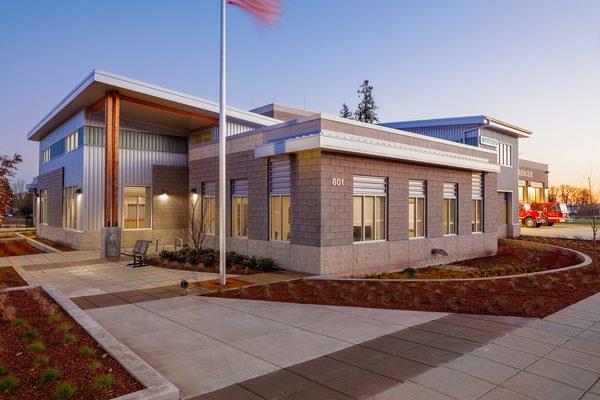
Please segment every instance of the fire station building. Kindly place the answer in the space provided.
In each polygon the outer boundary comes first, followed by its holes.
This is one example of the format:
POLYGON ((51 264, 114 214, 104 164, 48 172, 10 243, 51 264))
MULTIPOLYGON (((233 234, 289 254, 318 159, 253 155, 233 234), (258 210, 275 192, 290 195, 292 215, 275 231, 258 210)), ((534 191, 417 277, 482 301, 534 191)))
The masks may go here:
MULTIPOLYGON (((227 196, 226 200, 228 249, 247 255, 272 257, 279 266, 309 273, 348 276, 437 264, 496 253, 498 238, 519 235, 518 208, 520 185, 519 139, 529 138, 532 132, 487 116, 478 116, 421 121, 395 122, 375 125, 273 104, 249 111, 228 107, 227 124, 227 196)), ((34 183, 36 194, 36 222, 39 235, 81 249, 99 249, 101 230, 105 224, 105 166, 107 146, 116 146, 116 190, 112 210, 118 210, 115 223, 122 231, 122 246, 131 247, 137 238, 172 243, 179 237, 185 242, 191 207, 198 202, 211 222, 206 225, 206 246, 216 246, 218 190, 218 105, 213 102, 102 71, 93 71, 28 133, 28 139, 39 143, 39 174, 34 183), (108 130, 116 131, 116 144, 106 139, 108 130)), ((532 172, 526 192, 537 183, 537 172, 532 172)))

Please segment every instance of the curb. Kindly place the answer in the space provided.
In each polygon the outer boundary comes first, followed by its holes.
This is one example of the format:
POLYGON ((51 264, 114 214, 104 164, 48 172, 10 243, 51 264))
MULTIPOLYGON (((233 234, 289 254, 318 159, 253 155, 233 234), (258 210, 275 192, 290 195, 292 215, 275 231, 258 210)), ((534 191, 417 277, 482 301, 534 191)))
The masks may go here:
POLYGON ((44 284, 41 288, 53 299, 109 354, 127 370, 132 376, 147 388, 113 399, 116 400, 179 400, 179 389, 137 355, 119 341, 81 309, 60 291, 50 284, 44 284))
POLYGON ((25 240, 27 244, 28 244, 45 253, 61 253, 61 251, 50 246, 40 242, 21 234, 22 233, 16 232, 15 231, 15 235, 25 240))
POLYGON ((535 242, 531 242, 513 239, 499 239, 506 244, 516 246, 514 247, 532 248, 548 250, 560 250, 566 254, 576 254, 580 261, 578 264, 566 267, 528 273, 508 275, 483 277, 465 278, 425 279, 414 278, 400 279, 382 279, 330 277, 321 275, 313 277, 308 277, 303 279, 310 280, 350 281, 379 282, 383 281, 388 282, 453 282, 476 281, 484 281, 502 279, 522 278, 525 277, 549 274, 571 270, 586 267, 592 264, 592 258, 578 251, 562 247, 535 242))

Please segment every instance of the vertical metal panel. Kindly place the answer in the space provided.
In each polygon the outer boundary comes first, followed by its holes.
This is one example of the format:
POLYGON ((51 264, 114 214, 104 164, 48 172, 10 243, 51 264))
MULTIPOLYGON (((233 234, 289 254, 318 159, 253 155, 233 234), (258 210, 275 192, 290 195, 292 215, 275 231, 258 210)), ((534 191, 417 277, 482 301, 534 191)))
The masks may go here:
MULTIPOLYGON (((476 125, 463 125, 461 126, 449 126, 433 127, 411 128, 402 128, 402 130, 420 134, 427 136, 446 140, 454 142, 464 143, 477 146, 477 137, 473 138, 473 132, 467 132, 479 127, 476 125)), ((476 132, 474 136, 477 136, 476 132)))

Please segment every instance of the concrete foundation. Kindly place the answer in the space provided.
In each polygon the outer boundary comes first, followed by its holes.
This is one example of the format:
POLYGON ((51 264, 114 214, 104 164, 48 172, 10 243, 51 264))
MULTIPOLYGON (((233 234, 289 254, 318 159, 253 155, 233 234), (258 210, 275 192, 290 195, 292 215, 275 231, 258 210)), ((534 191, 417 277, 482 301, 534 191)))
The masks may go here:
POLYGON ((118 260, 120 259, 121 251, 121 227, 103 227, 101 231, 101 249, 100 254, 101 258, 111 261, 118 260))

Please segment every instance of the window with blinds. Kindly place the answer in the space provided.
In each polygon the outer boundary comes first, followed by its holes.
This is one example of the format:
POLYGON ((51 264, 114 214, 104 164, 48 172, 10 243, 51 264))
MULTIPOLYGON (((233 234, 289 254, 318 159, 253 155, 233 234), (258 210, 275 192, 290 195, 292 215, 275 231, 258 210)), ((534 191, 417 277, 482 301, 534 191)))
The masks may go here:
POLYGON ((232 201, 232 236, 247 238, 248 236, 248 179, 240 179, 238 180, 233 180, 231 189, 232 201))
POLYGON ((42 224, 47 224, 48 222, 47 216, 48 214, 48 198, 47 189, 41 189, 39 195, 40 202, 39 211, 39 222, 42 224))
POLYGON ((458 207, 458 183, 444 183, 443 188, 443 212, 444 234, 449 235, 453 235, 457 233, 458 207))
POLYGON ((291 223, 290 219, 291 201, 291 166, 289 157, 277 157, 269 160, 269 175, 270 235, 270 240, 277 240, 290 241, 290 231, 291 223))
POLYGON ((76 229, 77 227, 77 215, 76 186, 72 186, 68 187, 63 187, 63 228, 76 229))
POLYGON ((426 181, 422 180, 409 180, 409 211, 408 215, 409 233, 409 238, 425 237, 426 233, 425 231, 426 217, 426 181))
POLYGON ((483 208, 484 190, 483 173, 473 173, 472 178, 472 232, 483 232, 483 208))
POLYGON ((353 238, 354 242, 359 242, 377 240, 386 240, 386 234, 387 178, 383 177, 353 176, 353 238))

